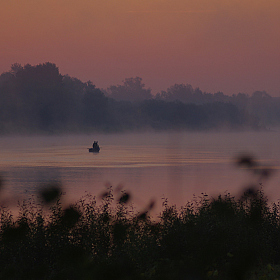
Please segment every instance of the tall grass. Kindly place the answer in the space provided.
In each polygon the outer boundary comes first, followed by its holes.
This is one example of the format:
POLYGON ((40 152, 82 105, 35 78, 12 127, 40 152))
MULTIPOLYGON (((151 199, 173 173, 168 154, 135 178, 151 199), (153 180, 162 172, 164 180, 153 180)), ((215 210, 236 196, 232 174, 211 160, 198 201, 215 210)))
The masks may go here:
POLYGON ((263 190, 248 192, 240 198, 236 198, 227 193, 216 198, 210 198, 206 195, 194 199, 179 209, 164 201, 162 211, 156 219, 150 218, 149 211, 152 205, 140 214, 129 207, 130 197, 128 193, 123 192, 121 197, 115 199, 111 188, 103 197, 101 203, 97 203, 96 198, 90 195, 84 196, 76 203, 66 208, 62 207, 58 189, 52 188, 42 193, 42 204, 34 198, 23 201, 19 206, 19 215, 15 218, 7 208, 0 208, 0 279, 197 279, 278 279, 280 274, 279 264, 280 260, 280 204, 269 204, 263 190))

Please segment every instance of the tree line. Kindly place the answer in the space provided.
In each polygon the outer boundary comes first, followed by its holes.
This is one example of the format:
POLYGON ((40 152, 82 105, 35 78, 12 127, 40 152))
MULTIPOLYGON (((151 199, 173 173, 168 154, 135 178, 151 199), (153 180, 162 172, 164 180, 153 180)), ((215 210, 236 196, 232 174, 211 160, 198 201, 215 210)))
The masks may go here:
POLYGON ((106 89, 97 88, 91 81, 83 82, 76 78, 61 74, 58 67, 53 63, 49 62, 32 66, 28 64, 23 66, 19 64, 13 64, 10 70, 0 75, 0 133, 37 132, 79 132, 102 131, 110 132, 119 131, 154 129, 158 130, 173 129, 198 130, 223 129, 259 129, 269 125, 277 125, 280 121, 280 99, 272 97, 265 92, 256 92, 251 96, 241 93, 236 95, 228 96, 220 92, 214 94, 202 92, 199 88, 193 89, 191 85, 176 84, 154 96, 139 77, 125 79, 121 85, 113 85, 106 89))

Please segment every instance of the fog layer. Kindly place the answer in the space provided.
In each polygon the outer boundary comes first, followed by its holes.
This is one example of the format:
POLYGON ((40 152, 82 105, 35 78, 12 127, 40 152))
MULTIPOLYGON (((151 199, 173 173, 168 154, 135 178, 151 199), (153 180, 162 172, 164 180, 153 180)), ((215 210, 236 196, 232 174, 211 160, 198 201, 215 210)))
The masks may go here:
POLYGON ((47 133, 70 132, 85 132, 102 131, 108 132, 153 130, 165 130, 169 129, 182 130, 209 130, 232 129, 236 130, 263 129, 278 125, 280 121, 280 99, 271 96, 263 91, 254 92, 251 96, 240 93, 230 96, 225 95, 221 92, 213 93, 202 92, 199 88, 194 89, 188 84, 175 84, 155 96, 151 95, 151 89, 147 89, 141 78, 137 77, 125 79, 121 85, 113 85, 105 90, 97 88, 91 81, 83 82, 76 78, 61 75, 57 66, 50 62, 33 66, 16 64, 12 65, 10 71, 2 73, 0 77, 0 127, 1 133, 40 132, 47 133))

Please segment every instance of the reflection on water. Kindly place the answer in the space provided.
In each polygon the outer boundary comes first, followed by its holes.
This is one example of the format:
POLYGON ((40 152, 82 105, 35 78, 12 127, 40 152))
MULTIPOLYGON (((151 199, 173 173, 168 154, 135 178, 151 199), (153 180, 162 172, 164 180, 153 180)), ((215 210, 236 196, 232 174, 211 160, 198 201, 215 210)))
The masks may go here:
MULTIPOLYGON (((0 158, 0 167, 6 183, 6 189, 12 194, 34 193, 43 183, 51 181, 61 182, 67 195, 77 198, 87 191, 98 195, 108 181, 114 186, 121 184, 134 195, 135 203, 140 204, 154 196, 158 201, 162 197, 168 197, 171 202, 182 205, 195 194, 199 195, 202 191, 212 194, 228 191, 235 193, 239 187, 250 179, 244 171, 236 169, 232 163, 233 158, 243 152, 250 153, 260 159, 262 163, 272 165, 278 170, 280 151, 278 145, 279 133, 144 133, 140 134, 59 136, 13 137, 1 137, 0 142, 1 151, 0 158), (89 153, 87 148, 91 146, 93 140, 98 140, 101 147, 100 154, 89 153)), ((273 196, 277 191, 276 185, 280 182, 278 174, 266 186, 273 196)))

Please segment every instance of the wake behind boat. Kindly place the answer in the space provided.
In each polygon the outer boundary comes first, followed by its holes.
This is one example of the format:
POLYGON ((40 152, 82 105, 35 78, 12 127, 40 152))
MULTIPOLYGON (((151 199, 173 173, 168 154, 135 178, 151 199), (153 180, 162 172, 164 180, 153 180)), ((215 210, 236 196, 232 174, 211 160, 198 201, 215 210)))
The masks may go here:
POLYGON ((100 149, 99 144, 98 146, 98 141, 94 141, 93 146, 92 148, 89 148, 89 152, 98 153, 99 153, 100 149))

